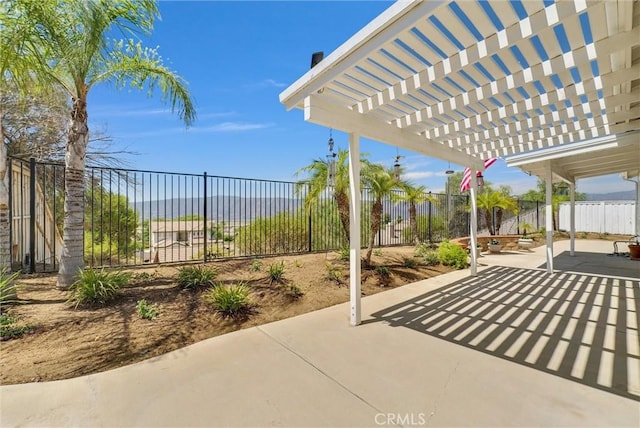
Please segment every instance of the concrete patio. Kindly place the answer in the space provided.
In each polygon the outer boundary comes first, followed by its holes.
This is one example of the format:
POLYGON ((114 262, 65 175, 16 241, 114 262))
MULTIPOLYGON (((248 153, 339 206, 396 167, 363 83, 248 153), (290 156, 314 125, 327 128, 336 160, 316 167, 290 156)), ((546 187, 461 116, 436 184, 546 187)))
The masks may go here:
POLYGON ((640 262, 606 255, 613 251, 610 241, 577 241, 575 257, 568 257, 568 240, 555 244, 554 274, 544 272, 545 248, 483 256, 478 277, 469 277, 467 269, 363 298, 364 325, 349 327, 349 305, 344 304, 301 316, 213 338, 151 360, 107 372, 61 381, 0 387, 1 426, 433 426, 640 426, 640 262))

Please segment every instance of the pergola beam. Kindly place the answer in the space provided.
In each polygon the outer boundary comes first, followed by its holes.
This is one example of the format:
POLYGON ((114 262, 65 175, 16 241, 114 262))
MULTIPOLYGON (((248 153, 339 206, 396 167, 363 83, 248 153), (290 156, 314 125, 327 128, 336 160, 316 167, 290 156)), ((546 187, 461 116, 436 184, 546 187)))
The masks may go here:
POLYGON ((366 115, 361 114, 325 100, 321 94, 306 96, 304 103, 304 117, 306 121, 350 133, 353 132, 367 138, 443 160, 468 167, 472 167, 479 171, 484 171, 484 160, 466 154, 430 140, 425 137, 410 131, 401 129, 392 124, 385 124, 366 115))

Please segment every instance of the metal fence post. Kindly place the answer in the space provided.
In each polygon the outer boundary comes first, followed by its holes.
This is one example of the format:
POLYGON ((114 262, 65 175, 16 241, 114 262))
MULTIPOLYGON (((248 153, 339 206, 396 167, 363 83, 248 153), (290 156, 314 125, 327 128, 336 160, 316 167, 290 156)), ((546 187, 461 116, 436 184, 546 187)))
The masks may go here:
POLYGON ((203 242, 203 249, 204 253, 203 256, 203 260, 206 264, 207 260, 208 250, 207 246, 208 236, 208 230, 207 225, 208 221, 207 202, 207 172, 205 171, 203 175, 203 181, 204 179, 203 188, 203 199, 204 203, 203 212, 204 221, 203 242))
POLYGON ((539 201, 536 200, 536 230, 537 232, 540 228, 539 210, 539 201))
POLYGON ((30 209, 29 218, 29 256, 28 260, 29 269, 29 273, 35 273, 35 262, 36 232, 36 159, 32 157, 30 159, 30 198, 29 211, 30 209))
POLYGON ((427 218, 428 220, 428 239, 429 243, 433 243, 432 236, 432 223, 431 219, 432 215, 432 203, 431 199, 429 199, 428 204, 428 214, 427 218))

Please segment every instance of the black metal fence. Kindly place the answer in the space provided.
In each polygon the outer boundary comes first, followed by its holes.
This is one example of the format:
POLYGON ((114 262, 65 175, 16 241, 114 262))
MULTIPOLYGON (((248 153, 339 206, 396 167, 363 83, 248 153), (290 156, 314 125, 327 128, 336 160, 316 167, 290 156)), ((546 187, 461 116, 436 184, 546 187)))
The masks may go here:
MULTIPOLYGON (((333 250, 346 246, 348 237, 341 221, 332 188, 328 188, 313 204, 305 205, 306 183, 214 176, 205 174, 182 174, 165 172, 88 167, 86 173, 84 255, 87 266, 126 266, 239 257, 251 257, 333 250)), ((57 270, 62 246, 64 187, 64 165, 11 158, 9 165, 11 252, 14 268, 29 272, 51 272, 57 270)), ((459 195, 428 194, 426 200, 416 205, 416 230, 419 241, 435 242, 467 235, 469 228, 468 197, 459 195)), ((404 245, 413 244, 414 239, 410 216, 410 203, 402 200, 402 191, 383 199, 382 225, 373 240, 376 246, 404 245)), ((361 239, 364 247, 369 239, 373 198, 365 188, 361 197, 361 239)), ((503 227, 510 224, 517 228, 516 221, 504 218, 503 227)), ((484 218, 479 216, 479 228, 484 228, 484 218)), ((539 226, 536 208, 534 226, 539 226)))

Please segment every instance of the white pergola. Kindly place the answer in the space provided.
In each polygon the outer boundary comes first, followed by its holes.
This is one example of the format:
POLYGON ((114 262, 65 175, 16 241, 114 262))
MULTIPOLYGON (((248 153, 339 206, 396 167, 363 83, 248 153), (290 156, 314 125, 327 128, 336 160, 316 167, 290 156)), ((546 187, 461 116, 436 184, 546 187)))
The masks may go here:
MULTIPOLYGON (((575 179, 619 172, 638 182, 640 153, 640 7, 637 1, 468 0, 462 1, 399 1, 395 3, 279 95, 287 109, 302 108, 305 120, 349 133, 351 204, 351 324, 360 324, 360 239, 359 138, 364 137, 471 168, 471 276, 477 273, 476 237, 477 233, 475 171, 483 171, 483 159, 498 157, 546 180, 547 270, 553 272, 551 184, 559 179, 570 183, 570 200, 574 201, 575 179)), ((574 231, 571 226, 572 248, 574 231)))

